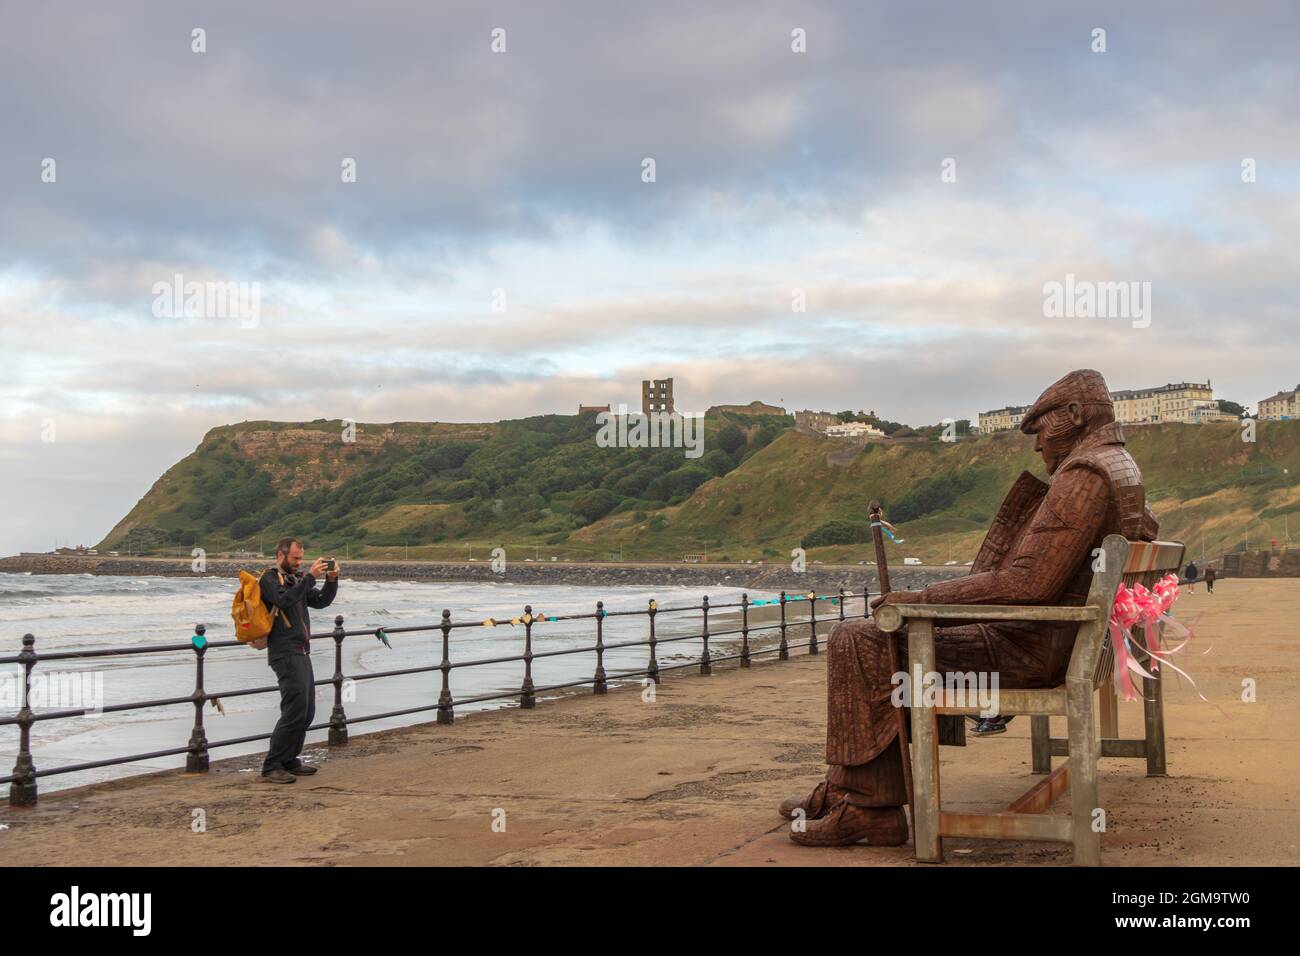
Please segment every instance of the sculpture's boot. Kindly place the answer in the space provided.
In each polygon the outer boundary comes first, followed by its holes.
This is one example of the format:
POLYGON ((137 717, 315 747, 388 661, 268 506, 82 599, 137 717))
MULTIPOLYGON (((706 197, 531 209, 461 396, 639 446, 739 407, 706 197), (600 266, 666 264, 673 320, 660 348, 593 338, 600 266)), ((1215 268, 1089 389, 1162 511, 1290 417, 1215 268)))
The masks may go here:
POLYGON ((779 807, 779 814, 786 819, 794 819, 796 810, 803 809, 805 820, 814 820, 825 816, 839 800, 845 796, 847 792, 823 779, 808 795, 800 798, 792 797, 782 801, 779 807))
POLYGON ((908 825, 903 807, 864 807, 841 800, 821 819, 809 822, 802 832, 791 830, 790 839, 797 844, 805 846, 845 846, 864 841, 873 846, 897 846, 905 844, 908 838, 908 825))

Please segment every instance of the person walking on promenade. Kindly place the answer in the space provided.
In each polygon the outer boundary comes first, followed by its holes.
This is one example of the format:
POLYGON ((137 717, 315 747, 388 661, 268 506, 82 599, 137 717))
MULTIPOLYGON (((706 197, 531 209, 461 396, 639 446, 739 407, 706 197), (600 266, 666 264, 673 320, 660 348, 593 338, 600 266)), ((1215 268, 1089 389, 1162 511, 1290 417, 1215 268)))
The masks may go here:
POLYGON ((1213 593, 1214 584, 1217 578, 1217 573, 1212 563, 1208 564, 1204 574, 1204 578, 1208 593, 1213 593))
POLYGON ((262 600, 269 608, 278 608, 267 640, 268 662, 277 677, 281 701, 281 714, 271 736, 261 775, 263 781, 284 784, 295 783, 297 776, 315 774, 317 769, 302 762, 300 758, 307 730, 315 715, 315 686, 309 646, 310 624, 308 608, 323 609, 331 604, 337 592, 339 568, 333 559, 318 558, 304 574, 297 573, 305 552, 299 539, 287 536, 277 543, 276 566, 263 572, 259 584, 262 600), (317 586, 316 581, 324 575, 324 587, 317 586))
POLYGON ((1194 561, 1190 561, 1185 569, 1185 577, 1189 587, 1189 593, 1194 593, 1194 585, 1199 573, 1198 569, 1194 561))

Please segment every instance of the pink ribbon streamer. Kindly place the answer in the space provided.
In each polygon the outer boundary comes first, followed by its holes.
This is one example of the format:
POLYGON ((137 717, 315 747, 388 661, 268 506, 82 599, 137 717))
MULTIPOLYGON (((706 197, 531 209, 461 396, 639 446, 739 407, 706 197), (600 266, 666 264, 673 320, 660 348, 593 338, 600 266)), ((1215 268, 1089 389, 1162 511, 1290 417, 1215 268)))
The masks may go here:
POLYGON ((1186 647, 1194 636, 1194 631, 1185 627, 1168 612, 1181 594, 1176 574, 1168 574, 1149 589, 1138 583, 1131 588, 1121 584, 1117 592, 1109 623, 1116 668, 1115 679, 1127 702, 1139 698, 1132 677, 1133 673, 1153 680, 1162 663, 1186 679, 1203 701, 1209 702, 1199 690, 1190 675, 1173 663, 1170 656, 1186 647), (1137 660, 1130 639, 1131 628, 1142 625, 1146 641, 1146 650, 1150 672, 1144 670, 1137 660), (1165 647, 1162 625, 1184 640, 1175 647, 1165 647))

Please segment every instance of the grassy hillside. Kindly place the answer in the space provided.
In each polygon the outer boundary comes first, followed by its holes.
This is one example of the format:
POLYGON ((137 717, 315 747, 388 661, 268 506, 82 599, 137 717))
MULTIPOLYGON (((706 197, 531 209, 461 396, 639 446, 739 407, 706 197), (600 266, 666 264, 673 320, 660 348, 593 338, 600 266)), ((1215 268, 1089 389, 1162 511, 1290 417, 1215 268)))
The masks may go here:
MULTIPOLYGON (((790 549, 804 543, 810 560, 849 562, 873 558, 865 527, 868 501, 879 497, 905 542, 889 547, 896 561, 911 555, 931 564, 971 560, 1009 485, 1023 469, 1046 477, 1031 437, 1009 432, 956 443, 873 445, 847 462, 836 463, 836 445, 789 432, 731 473, 704 485, 684 504, 647 514, 645 522, 626 514, 613 515, 573 535, 580 540, 622 543, 625 555, 676 555, 705 551, 712 558, 790 560, 790 549), (845 528, 860 535, 819 535, 818 530, 845 528), (839 536, 849 543, 812 545, 839 536)), ((1244 443, 1236 423, 1196 426, 1172 424, 1128 428, 1128 446, 1141 468, 1163 536, 1187 541, 1193 553, 1217 554, 1242 547, 1248 536, 1255 546, 1273 537, 1285 542, 1291 517, 1300 513, 1300 493, 1294 479, 1300 472, 1300 422, 1260 422, 1256 444, 1244 443)))
POLYGON ((310 538, 313 547, 362 554, 413 545, 432 553, 460 541, 561 543, 573 532, 617 510, 660 508, 685 501, 702 483, 732 470, 790 426, 791 418, 723 413, 705 421, 704 454, 687 459, 682 448, 600 448, 596 416, 545 416, 493 424, 399 423, 381 425, 357 424, 352 434, 337 420, 297 424, 252 422, 212 429, 194 452, 168 470, 99 545, 99 550, 162 551, 197 545, 213 550, 265 546, 287 532, 310 538))
MULTIPOLYGON (((270 543, 284 532, 305 536, 311 549, 370 556, 487 557, 487 549, 501 544, 540 557, 680 560, 687 553, 706 553, 709 559, 789 561, 791 548, 804 545, 810 560, 853 562, 871 557, 865 522, 868 500, 879 497, 905 540, 889 553, 937 564, 971 559, 1008 486, 1023 469, 1044 474, 1028 436, 1008 432, 967 441, 870 444, 861 451, 794 433, 788 417, 721 414, 706 421, 705 455, 691 461, 678 449, 598 448, 594 416, 549 416, 484 425, 413 423, 357 426, 355 443, 341 441, 343 422, 245 423, 212 430, 193 453, 171 468, 99 545, 100 549, 160 551, 197 544, 211 550, 270 543)), ((1260 422, 1257 443, 1244 443, 1236 423, 1131 427, 1126 434, 1166 537, 1180 538, 1211 555, 1287 536, 1292 515, 1300 514, 1300 422, 1260 422)))

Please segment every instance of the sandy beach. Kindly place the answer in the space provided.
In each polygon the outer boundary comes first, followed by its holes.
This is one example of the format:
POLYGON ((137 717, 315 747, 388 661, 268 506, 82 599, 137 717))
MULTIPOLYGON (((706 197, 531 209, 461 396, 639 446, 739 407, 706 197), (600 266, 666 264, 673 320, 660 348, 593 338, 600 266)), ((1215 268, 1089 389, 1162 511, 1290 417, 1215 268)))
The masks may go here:
MULTIPOLYGON (((707 678, 691 668, 667 676, 650 703, 634 688, 543 703, 534 711, 508 710, 460 717, 452 727, 429 724, 356 738, 345 747, 310 746, 306 757, 322 771, 287 787, 258 783, 255 756, 216 760, 206 775, 171 771, 42 796, 36 809, 0 808, 0 862, 8 866, 289 864, 294 865, 913 865, 910 847, 811 849, 792 846, 775 806, 782 797, 809 789, 822 773, 825 696, 825 659, 800 649, 788 663, 767 659, 746 671, 724 664, 707 678)), ((1223 580, 1213 596, 1200 586, 1175 606, 1181 621, 1197 621, 1197 639, 1179 658, 1211 703, 1182 682, 1166 686, 1170 776, 1147 779, 1143 761, 1107 759, 1101 763, 1101 796, 1109 817, 1102 843, 1105 866, 1300 864, 1300 640, 1294 629, 1300 582, 1288 580, 1223 580), (1254 680, 1258 700, 1242 702, 1242 684, 1254 680)), ((1028 718, 1018 718, 1005 735, 941 750, 946 809, 999 810, 1039 778, 1029 772, 1028 718)), ((948 839, 948 865, 1030 864, 1068 865, 1072 856, 1065 846, 948 839)), ((1137 736, 1142 715, 1137 702, 1120 705, 1121 735, 1137 736)))

